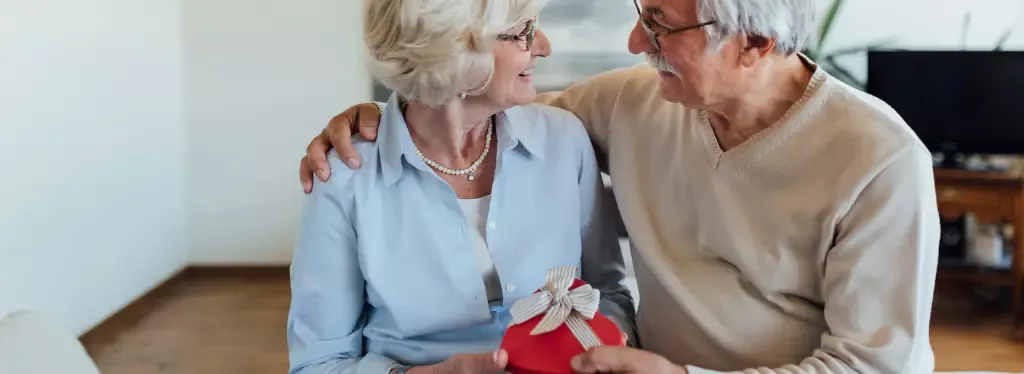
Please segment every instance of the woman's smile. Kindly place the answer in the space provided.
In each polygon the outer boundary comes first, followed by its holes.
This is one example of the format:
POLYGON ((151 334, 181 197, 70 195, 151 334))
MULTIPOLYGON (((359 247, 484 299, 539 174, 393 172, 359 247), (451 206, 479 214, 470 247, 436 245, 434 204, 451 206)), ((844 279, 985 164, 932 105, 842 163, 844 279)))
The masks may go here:
POLYGON ((528 83, 532 83, 533 78, 532 73, 533 73, 533 69, 532 67, 530 68, 525 70, 518 74, 517 78, 522 82, 528 83))

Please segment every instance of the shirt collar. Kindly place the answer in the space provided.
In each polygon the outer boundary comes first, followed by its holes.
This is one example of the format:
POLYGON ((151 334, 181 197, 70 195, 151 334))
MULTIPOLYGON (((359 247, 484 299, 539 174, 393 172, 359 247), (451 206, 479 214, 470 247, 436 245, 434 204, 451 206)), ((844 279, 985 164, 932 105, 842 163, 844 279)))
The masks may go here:
POLYGON ((382 173, 386 185, 390 186, 402 175, 403 167, 403 155, 410 165, 420 168, 426 168, 426 166, 416 154, 416 149, 404 120, 396 94, 392 94, 383 111, 378 132, 378 139, 382 173))
MULTIPOLYGON (((398 96, 393 93, 389 99, 382 115, 378 133, 378 143, 383 178, 387 186, 393 185, 402 175, 404 170, 403 160, 411 166, 424 171, 433 171, 419 157, 400 108, 398 96)), ((498 114, 495 130, 498 142, 496 150, 505 150, 521 148, 525 152, 539 159, 544 159, 543 134, 539 121, 544 121, 518 105, 498 114)))
POLYGON ((500 149, 511 149, 521 146, 524 151, 537 158, 543 160, 545 155, 544 142, 545 133, 542 127, 548 119, 540 118, 539 112, 529 111, 521 106, 515 106, 498 114, 496 130, 498 135, 500 149))

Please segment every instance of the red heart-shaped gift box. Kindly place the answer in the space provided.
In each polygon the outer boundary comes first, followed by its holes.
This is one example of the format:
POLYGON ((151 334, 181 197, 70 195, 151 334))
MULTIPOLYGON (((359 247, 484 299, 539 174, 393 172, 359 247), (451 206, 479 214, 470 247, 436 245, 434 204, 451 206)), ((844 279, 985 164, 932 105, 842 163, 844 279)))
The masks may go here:
MULTIPOLYGON (((535 335, 529 335, 545 315, 541 314, 519 324, 514 324, 508 328, 502 342, 501 347, 508 353, 508 361, 505 371, 511 374, 574 374, 569 362, 575 356, 581 354, 585 351, 583 346, 576 338, 567 326, 563 324, 551 332, 535 335)), ((614 322, 597 312, 592 320, 586 321, 604 345, 624 346, 626 343, 621 332, 614 322)), ((569 289, 575 289, 586 284, 583 280, 576 279, 569 289)))

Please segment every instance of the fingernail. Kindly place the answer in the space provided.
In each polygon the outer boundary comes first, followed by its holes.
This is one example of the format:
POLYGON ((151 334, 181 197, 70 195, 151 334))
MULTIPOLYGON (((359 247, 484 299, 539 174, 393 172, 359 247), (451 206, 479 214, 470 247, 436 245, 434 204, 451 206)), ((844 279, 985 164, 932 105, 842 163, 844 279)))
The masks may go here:
POLYGON ((322 181, 326 180, 326 171, 322 169, 320 169, 316 171, 318 178, 322 181))
POLYGON ((357 169, 360 167, 360 161, 356 158, 348 158, 346 162, 346 163, 350 168, 357 169))
POLYGON ((498 351, 494 351, 492 355, 492 358, 497 364, 498 360, 498 351))
POLYGON ((572 367, 572 368, 577 370, 580 369, 581 361, 580 357, 578 356, 576 356, 572 358, 570 363, 572 367))
POLYGON ((312 183, 309 181, 303 181, 302 184, 305 192, 308 193, 311 191, 312 183))

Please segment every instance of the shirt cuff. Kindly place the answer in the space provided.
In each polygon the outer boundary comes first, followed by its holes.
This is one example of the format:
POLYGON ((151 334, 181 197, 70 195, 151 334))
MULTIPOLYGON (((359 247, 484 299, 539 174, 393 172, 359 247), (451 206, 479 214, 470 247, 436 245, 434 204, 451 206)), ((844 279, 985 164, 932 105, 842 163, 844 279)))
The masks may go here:
POLYGON ((360 361, 358 367, 357 374, 389 374, 392 369, 400 365, 397 361, 391 359, 381 355, 372 353, 367 353, 360 361))

